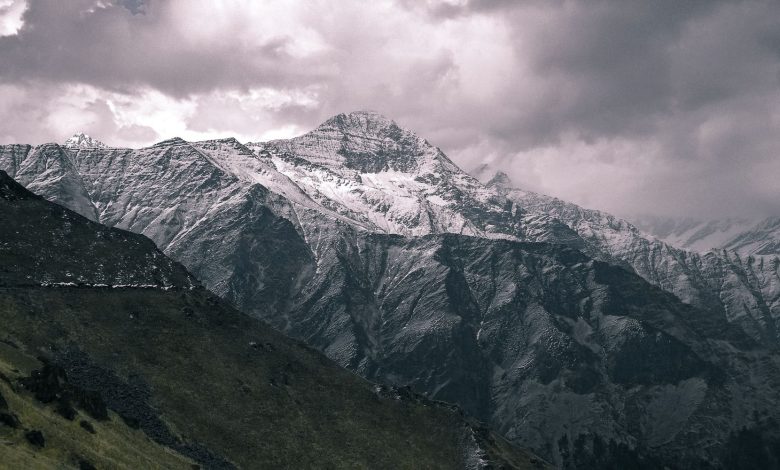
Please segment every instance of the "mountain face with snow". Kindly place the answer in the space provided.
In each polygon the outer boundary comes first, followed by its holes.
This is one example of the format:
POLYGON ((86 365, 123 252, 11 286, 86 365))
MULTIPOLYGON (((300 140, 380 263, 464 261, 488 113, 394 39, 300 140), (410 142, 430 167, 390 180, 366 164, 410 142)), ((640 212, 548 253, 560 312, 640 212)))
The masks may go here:
POLYGON ((63 147, 71 149, 86 149, 95 148, 102 149, 107 148, 106 144, 92 138, 90 136, 82 133, 75 134, 64 142, 63 147))
POLYGON ((408 130, 399 128, 393 121, 373 113, 354 113, 334 117, 309 134, 289 140, 246 145, 264 161, 270 162, 276 170, 289 178, 314 202, 348 219, 352 225, 373 232, 417 236, 436 233, 455 233, 493 238, 513 238, 519 230, 517 212, 505 207, 495 199, 495 194, 461 171, 438 149, 408 130))
POLYGON ((732 252, 693 253, 648 236, 625 220, 542 195, 513 188, 502 174, 484 184, 459 169, 437 148, 383 116, 361 112, 335 116, 310 133, 289 140, 242 144, 233 138, 191 143, 175 138, 144 149, 64 149, 57 145, 0 147, 0 166, 28 187, 94 220, 146 235, 219 295, 368 378, 412 387, 435 399, 456 402, 506 435, 564 467, 619 465, 625 468, 725 466, 745 453, 745 435, 754 436, 759 458, 779 458, 768 450, 778 435, 778 413, 780 285, 776 255, 742 256, 732 252))
POLYGON ((758 255, 780 255, 780 217, 772 217, 760 220, 752 219, 738 219, 734 218, 715 220, 680 219, 648 216, 634 218, 634 222, 641 230, 674 246, 702 253, 715 249, 723 249, 735 252, 743 256, 758 255))
POLYGON ((724 248, 734 237, 748 229, 755 224, 756 220, 737 218, 733 218, 710 220, 702 220, 691 218, 677 218, 645 215, 631 218, 631 220, 640 230, 673 246, 695 252, 705 253, 714 249, 724 248))
POLYGON ((725 249, 732 250, 743 255, 780 255, 780 217, 772 217, 763 220, 746 230, 738 234, 723 245, 725 249))

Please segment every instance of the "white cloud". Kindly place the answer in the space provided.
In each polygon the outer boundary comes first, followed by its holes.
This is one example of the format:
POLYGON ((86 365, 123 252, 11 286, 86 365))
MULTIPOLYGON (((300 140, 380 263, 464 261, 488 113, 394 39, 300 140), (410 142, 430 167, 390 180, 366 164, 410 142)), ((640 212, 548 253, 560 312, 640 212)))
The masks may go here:
POLYGON ((5 36, 9 36, 17 34, 24 24, 23 16, 28 6, 26 0, 0 0, 0 37, 5 36))
POLYGON ((565 135, 558 144, 537 147, 517 153, 502 164, 519 186, 542 193, 548 193, 550 188, 556 188, 555 196, 589 207, 599 208, 620 214, 630 213, 636 209, 633 197, 614 197, 618 195, 635 193, 644 186, 644 175, 658 172, 658 148, 652 141, 640 141, 620 138, 585 141, 573 135, 565 135))
POLYGON ((315 2, 308 6, 302 7, 291 2, 278 0, 258 2, 249 0, 229 0, 218 2, 206 0, 172 1, 166 8, 165 14, 179 37, 193 44, 212 48, 217 44, 222 44, 248 51, 266 46, 269 41, 281 40, 279 48, 295 57, 302 58, 320 53, 327 49, 327 45, 317 30, 309 26, 308 16, 315 10, 322 11, 324 4, 315 2))
POLYGON ((287 106, 313 107, 317 105, 316 91, 310 89, 288 91, 260 88, 243 92, 235 90, 197 95, 186 98, 174 98, 152 89, 136 90, 132 95, 103 90, 89 85, 64 85, 44 87, 39 84, 30 86, 0 85, 0 114, 16 118, 0 125, 1 142, 38 143, 63 140, 76 132, 85 132, 113 146, 139 147, 149 145, 156 141, 177 136, 191 141, 230 137, 235 137, 242 141, 256 141, 290 137, 304 133, 307 129, 294 124, 277 124, 273 118, 273 113, 287 106), (37 98, 46 103, 45 108, 31 110, 28 104, 37 98), (21 134, 27 135, 21 139, 15 136, 21 134))

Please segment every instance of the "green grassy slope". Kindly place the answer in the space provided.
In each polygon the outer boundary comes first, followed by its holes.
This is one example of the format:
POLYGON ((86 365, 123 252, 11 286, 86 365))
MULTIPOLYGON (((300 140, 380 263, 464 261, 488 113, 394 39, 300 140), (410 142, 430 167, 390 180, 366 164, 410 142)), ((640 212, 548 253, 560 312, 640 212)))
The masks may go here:
POLYGON ((0 467, 12 469, 60 469, 64 466, 87 468, 91 465, 98 468, 133 469, 139 468, 158 469, 192 469, 195 462, 153 441, 142 431, 129 426, 113 412, 109 412, 109 420, 98 420, 81 411, 72 419, 68 419, 57 412, 55 406, 41 403, 19 385, 19 381, 30 375, 33 370, 41 368, 43 364, 19 350, 4 343, 0 343, 0 393, 5 403, 5 407, 0 400, 0 417, 5 416, 4 424, 0 424, 0 467), (40 432, 44 439, 42 448, 29 442, 25 435, 34 431, 40 432))

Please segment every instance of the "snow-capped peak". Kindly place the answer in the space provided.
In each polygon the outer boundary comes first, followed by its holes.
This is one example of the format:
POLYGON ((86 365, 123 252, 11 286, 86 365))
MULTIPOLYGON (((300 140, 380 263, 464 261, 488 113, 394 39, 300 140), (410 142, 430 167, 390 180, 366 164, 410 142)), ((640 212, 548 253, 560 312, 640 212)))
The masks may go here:
POLYGON ((107 145, 95 139, 84 133, 76 133, 71 137, 64 142, 64 147, 69 148, 89 149, 94 148, 107 148, 107 145))
POLYGON ((312 131, 301 136, 288 140, 273 141, 261 144, 248 144, 249 147, 279 155, 291 155, 327 169, 347 179, 354 179, 361 174, 372 174, 390 171, 400 172, 409 174, 436 171, 456 171, 456 167, 436 148, 410 130, 400 126, 394 121, 378 113, 369 111, 358 111, 335 115, 312 131))
POLYGON ((355 142, 357 146, 370 145, 363 141, 379 142, 384 141, 386 145, 395 145, 407 147, 414 146, 431 146, 427 142, 412 131, 399 125, 393 120, 383 115, 373 111, 355 111, 348 113, 344 113, 333 116, 309 133, 314 136, 331 135, 339 135, 355 142))

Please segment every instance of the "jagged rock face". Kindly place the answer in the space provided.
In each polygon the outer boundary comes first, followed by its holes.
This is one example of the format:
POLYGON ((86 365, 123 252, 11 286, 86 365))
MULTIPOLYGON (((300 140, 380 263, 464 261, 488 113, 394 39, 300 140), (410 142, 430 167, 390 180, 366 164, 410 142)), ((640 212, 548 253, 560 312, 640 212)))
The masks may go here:
POLYGON ((517 441, 528 444, 561 465, 582 466, 603 443, 612 457, 640 454, 669 462, 727 459, 705 441, 726 444, 740 427, 756 428, 776 412, 778 286, 777 261, 769 257, 743 259, 725 253, 692 254, 646 237, 625 221, 544 196, 508 188, 504 177, 483 185, 457 168, 436 148, 388 120, 367 112, 336 116, 309 134, 287 141, 243 145, 233 139, 191 143, 175 139, 141 150, 95 149, 64 151, 57 146, 0 148, 0 167, 56 200, 102 222, 146 235, 217 293, 367 377, 414 387, 436 398, 458 402, 517 441), (90 205, 72 204, 63 177, 83 184, 72 191, 89 195, 90 205), (57 173, 33 172, 63 158, 57 173), (631 271, 689 304, 649 285, 631 271), (595 259, 623 266, 614 268, 595 259))
MULTIPOLYGON (((452 165, 441 152, 410 131, 400 128, 392 121, 380 115, 369 112, 359 112, 348 114, 340 114, 328 120, 311 133, 288 141, 273 141, 269 145, 279 150, 302 158, 314 164, 333 169, 344 167, 360 174, 392 171, 412 173, 424 166, 439 163, 452 165)), ((345 170, 343 174, 355 174, 345 170)))

